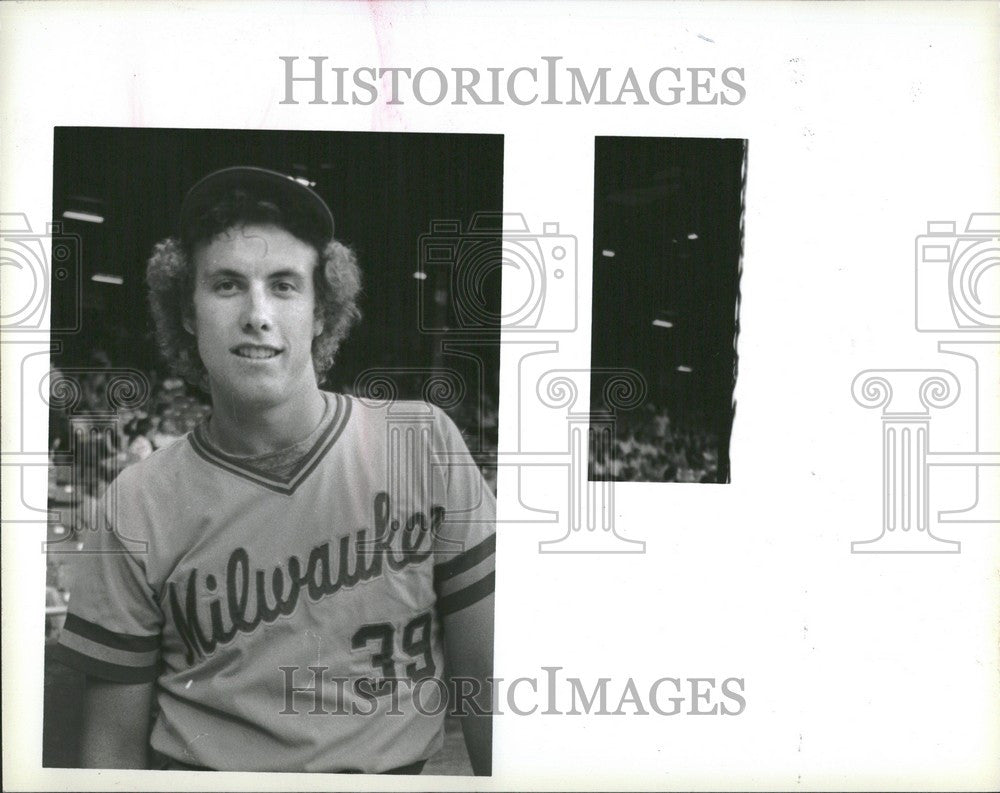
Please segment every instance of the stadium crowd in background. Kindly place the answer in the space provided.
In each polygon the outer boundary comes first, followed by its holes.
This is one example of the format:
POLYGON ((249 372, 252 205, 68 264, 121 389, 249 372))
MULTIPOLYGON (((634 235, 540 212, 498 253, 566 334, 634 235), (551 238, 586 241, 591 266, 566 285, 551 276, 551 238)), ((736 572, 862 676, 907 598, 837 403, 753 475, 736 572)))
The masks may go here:
POLYGON ((706 430, 696 415, 684 422, 672 421, 669 410, 647 401, 640 409, 620 413, 615 423, 614 450, 612 454, 603 453, 599 444, 590 444, 590 479, 598 481, 716 482, 718 472, 718 439, 715 434, 706 430))

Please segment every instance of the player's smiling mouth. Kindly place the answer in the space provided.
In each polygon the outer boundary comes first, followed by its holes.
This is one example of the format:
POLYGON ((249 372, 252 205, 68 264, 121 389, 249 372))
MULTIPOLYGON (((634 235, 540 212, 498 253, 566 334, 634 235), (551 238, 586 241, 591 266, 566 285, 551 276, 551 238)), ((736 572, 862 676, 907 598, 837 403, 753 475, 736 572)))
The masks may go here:
POLYGON ((266 345, 243 344, 232 348, 231 352, 239 357, 252 360, 266 360, 276 357, 281 353, 281 349, 266 345))

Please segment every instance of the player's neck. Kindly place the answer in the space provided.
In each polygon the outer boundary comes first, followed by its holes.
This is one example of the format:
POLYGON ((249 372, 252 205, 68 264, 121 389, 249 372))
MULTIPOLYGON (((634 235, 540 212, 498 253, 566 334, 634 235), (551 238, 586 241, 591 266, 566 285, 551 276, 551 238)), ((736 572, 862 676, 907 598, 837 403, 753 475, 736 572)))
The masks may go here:
POLYGON ((326 403, 318 387, 302 394, 294 400, 276 405, 264 407, 239 404, 220 399, 213 399, 213 411, 208 427, 210 439, 221 451, 238 456, 260 455, 285 449, 307 438, 319 425, 323 417, 326 403))

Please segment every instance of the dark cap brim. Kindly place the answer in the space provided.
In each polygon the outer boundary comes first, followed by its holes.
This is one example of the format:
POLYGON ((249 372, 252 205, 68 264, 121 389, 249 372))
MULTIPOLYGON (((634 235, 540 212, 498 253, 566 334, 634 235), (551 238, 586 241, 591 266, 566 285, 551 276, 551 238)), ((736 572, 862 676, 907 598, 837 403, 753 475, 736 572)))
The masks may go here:
POLYGON ((317 231, 328 241, 334 235, 334 221, 332 213, 323 199, 308 187, 290 176, 261 168, 246 166, 238 166, 218 170, 202 178, 189 190, 183 201, 180 216, 180 230, 182 235, 186 235, 198 219, 221 199, 238 189, 242 190, 259 199, 272 201, 280 208, 293 209, 306 215, 315 223, 317 231))

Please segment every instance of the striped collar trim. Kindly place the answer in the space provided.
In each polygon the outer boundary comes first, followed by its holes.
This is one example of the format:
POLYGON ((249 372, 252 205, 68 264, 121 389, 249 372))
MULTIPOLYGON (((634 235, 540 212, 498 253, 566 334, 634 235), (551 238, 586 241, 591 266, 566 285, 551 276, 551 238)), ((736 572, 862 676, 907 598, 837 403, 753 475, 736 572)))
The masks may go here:
POLYGON ((277 478, 249 466, 239 458, 227 455, 211 446, 205 434, 205 424, 200 424, 188 436, 191 446, 198 455, 206 461, 235 475, 278 493, 290 495, 303 483, 335 443, 348 423, 351 414, 352 400, 340 394, 330 394, 335 401, 333 418, 311 449, 304 456, 286 478, 277 478))

